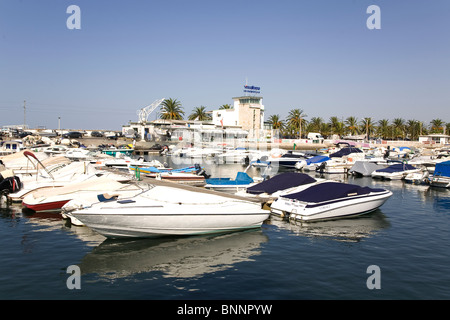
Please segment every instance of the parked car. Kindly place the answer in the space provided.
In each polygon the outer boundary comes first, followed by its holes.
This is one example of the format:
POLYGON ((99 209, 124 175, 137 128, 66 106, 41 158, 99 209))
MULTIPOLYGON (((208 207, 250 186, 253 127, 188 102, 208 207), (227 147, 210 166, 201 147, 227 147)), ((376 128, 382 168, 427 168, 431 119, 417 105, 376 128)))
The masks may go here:
POLYGON ((94 137, 104 137, 104 134, 102 133, 97 131, 93 131, 92 133, 91 131, 91 136, 94 137))
POLYGON ((24 132, 20 132, 18 135, 19 138, 23 138, 29 135, 32 135, 32 132, 26 131, 22 131, 24 132))
POLYGON ((72 131, 73 132, 69 132, 62 135, 63 138, 80 138, 84 135, 80 132, 72 131))

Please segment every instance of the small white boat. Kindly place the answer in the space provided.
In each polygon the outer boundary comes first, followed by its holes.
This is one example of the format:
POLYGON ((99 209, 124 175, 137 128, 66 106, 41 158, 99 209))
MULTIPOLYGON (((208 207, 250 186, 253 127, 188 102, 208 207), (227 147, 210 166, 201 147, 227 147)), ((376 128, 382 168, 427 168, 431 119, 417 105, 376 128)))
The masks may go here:
POLYGON ((129 166, 129 171, 135 174, 139 180, 141 175, 159 180, 171 181, 176 183, 189 185, 196 186, 205 186, 205 178, 208 177, 204 169, 197 164, 193 165, 195 166, 190 166, 176 169, 168 168, 144 167, 139 167, 129 166))
POLYGON ((385 203, 385 202, 392 194, 392 192, 384 189, 374 189, 367 187, 337 182, 324 182, 310 187, 303 191, 282 196, 277 199, 271 206, 271 212, 276 215, 299 221, 314 221, 341 218, 364 214, 375 210, 385 203))
POLYGON ((368 160, 363 160, 365 161, 359 160, 361 161, 356 161, 350 169, 349 169, 348 173, 356 176, 369 177, 371 176, 372 172, 377 171, 375 170, 383 169, 387 167, 387 165, 379 164, 375 162, 368 160))
POLYGON ((135 167, 133 168, 140 167, 138 168, 147 167, 154 167, 158 169, 170 169, 163 164, 157 160, 145 161, 142 157, 138 159, 132 158, 128 156, 125 156, 121 158, 115 158, 111 157, 103 159, 100 159, 95 162, 96 165, 101 166, 122 169, 127 169, 127 171, 129 167, 135 167))
POLYGON ((422 170, 421 169, 405 163, 399 163, 388 166, 387 168, 385 168, 376 170, 371 173, 372 178, 378 179, 395 180, 401 180, 405 178, 408 174, 420 172, 422 170))
POLYGON ((12 140, 10 141, 1 141, 0 146, 0 156, 4 156, 19 152, 20 151, 24 149, 24 148, 23 144, 21 140, 12 140))
POLYGON ((295 164, 295 168, 298 170, 310 171, 314 171, 316 167, 322 163, 323 162, 331 160, 332 159, 327 156, 319 155, 307 159, 303 159, 299 161, 295 164))
POLYGON ((418 185, 424 184, 428 184, 429 182, 429 171, 424 167, 422 167, 420 171, 408 173, 404 178, 405 182, 406 182, 418 185))
POLYGON ((25 196, 29 193, 39 189, 61 187, 70 183, 79 182, 89 178, 96 174, 96 170, 91 164, 84 162, 73 162, 54 170, 46 171, 40 170, 40 172, 34 175, 22 175, 22 182, 23 186, 21 190, 10 194, 8 197, 14 202, 21 202, 25 196))
POLYGON ((215 155, 215 162, 221 164, 231 164, 235 163, 248 164, 252 158, 253 158, 260 153, 259 151, 255 150, 248 150, 245 148, 233 148, 235 149, 227 150, 221 154, 219 154, 215 155))
POLYGON ((84 203, 95 203, 99 195, 106 193, 110 193, 128 197, 143 191, 141 188, 135 187, 135 185, 124 184, 106 175, 100 177, 94 176, 80 182, 71 183, 61 187, 38 189, 27 194, 23 199, 22 204, 27 208, 36 212, 49 211, 59 211, 68 202, 75 199, 84 203))
POLYGON ((153 237, 173 235, 193 235, 222 232, 260 227, 269 216, 270 212, 261 208, 261 204, 231 197, 173 187, 163 186, 157 186, 132 198, 94 204, 81 210, 75 210, 69 214, 83 223, 88 227, 109 238, 146 237, 153 237))
POLYGON ((436 165, 434 173, 430 180, 431 187, 432 186, 439 187, 450 188, 450 161, 444 161, 446 162, 441 162, 437 164, 436 165))
POLYGON ((227 178, 209 178, 205 180, 206 185, 204 187, 211 190, 229 192, 238 192, 239 190, 243 190, 255 184, 255 181, 245 172, 238 172, 235 179, 227 178))
POLYGON ((276 199, 281 195, 298 192, 318 183, 328 181, 324 179, 316 179, 306 174, 297 172, 283 172, 271 178, 249 187, 244 190, 239 191, 235 194, 252 199, 257 199, 261 201, 267 201, 276 199))

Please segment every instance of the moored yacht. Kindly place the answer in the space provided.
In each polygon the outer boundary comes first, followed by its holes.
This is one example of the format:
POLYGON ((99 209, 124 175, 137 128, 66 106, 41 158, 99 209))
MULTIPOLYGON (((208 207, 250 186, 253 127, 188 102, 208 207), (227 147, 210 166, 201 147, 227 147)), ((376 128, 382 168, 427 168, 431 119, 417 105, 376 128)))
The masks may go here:
POLYGON ((261 204, 233 197, 219 195, 208 192, 200 192, 187 189, 171 187, 162 185, 158 185, 153 188, 136 196, 126 199, 93 204, 80 210, 75 210, 69 214, 74 217, 92 229, 109 238, 146 237, 155 237, 173 235, 193 235, 242 230, 240 229, 259 228, 271 212, 261 209, 261 204))
POLYGON ((325 182, 310 187, 301 192, 284 195, 278 198, 271 206, 271 212, 276 215, 299 221, 314 221, 340 218, 364 214, 375 210, 385 203, 385 202, 392 194, 392 192, 384 189, 376 189, 338 182, 325 182))

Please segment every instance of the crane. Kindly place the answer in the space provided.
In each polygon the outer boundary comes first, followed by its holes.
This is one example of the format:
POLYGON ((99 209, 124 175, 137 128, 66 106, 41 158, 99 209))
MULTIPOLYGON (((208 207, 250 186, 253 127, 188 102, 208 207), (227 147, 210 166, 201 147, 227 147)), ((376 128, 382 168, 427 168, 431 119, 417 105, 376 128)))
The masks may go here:
POLYGON ((162 98, 153 102, 153 103, 137 111, 137 114, 139 118, 139 122, 142 123, 146 123, 147 120, 149 115, 157 108, 160 106, 165 99, 166 98, 162 98))

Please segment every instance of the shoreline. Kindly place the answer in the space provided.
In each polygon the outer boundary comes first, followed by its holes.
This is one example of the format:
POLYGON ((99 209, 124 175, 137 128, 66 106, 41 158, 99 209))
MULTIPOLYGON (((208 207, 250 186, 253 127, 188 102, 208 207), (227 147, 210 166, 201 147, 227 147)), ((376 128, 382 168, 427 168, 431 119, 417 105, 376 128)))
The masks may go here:
MULTIPOLYGON (((273 148, 278 148, 288 150, 312 150, 332 147, 336 144, 330 140, 328 140, 323 143, 308 143, 295 141, 275 143, 271 142, 258 142, 236 141, 229 143, 224 142, 224 145, 234 147, 242 147, 252 149, 265 150, 269 150, 273 148)), ((441 144, 426 144, 416 141, 385 141, 385 143, 364 143, 356 142, 354 146, 359 147, 363 145, 367 145, 371 148, 380 147, 406 147, 426 149, 436 149, 445 147, 449 147, 449 145, 441 144)), ((84 137, 79 139, 75 139, 87 147, 102 145, 109 145, 118 146, 126 144, 133 144, 133 140, 129 138, 119 137, 117 140, 113 139, 90 137, 84 137)), ((146 150, 155 144, 166 145, 176 145, 181 142, 175 141, 135 141, 135 150, 146 150)))

